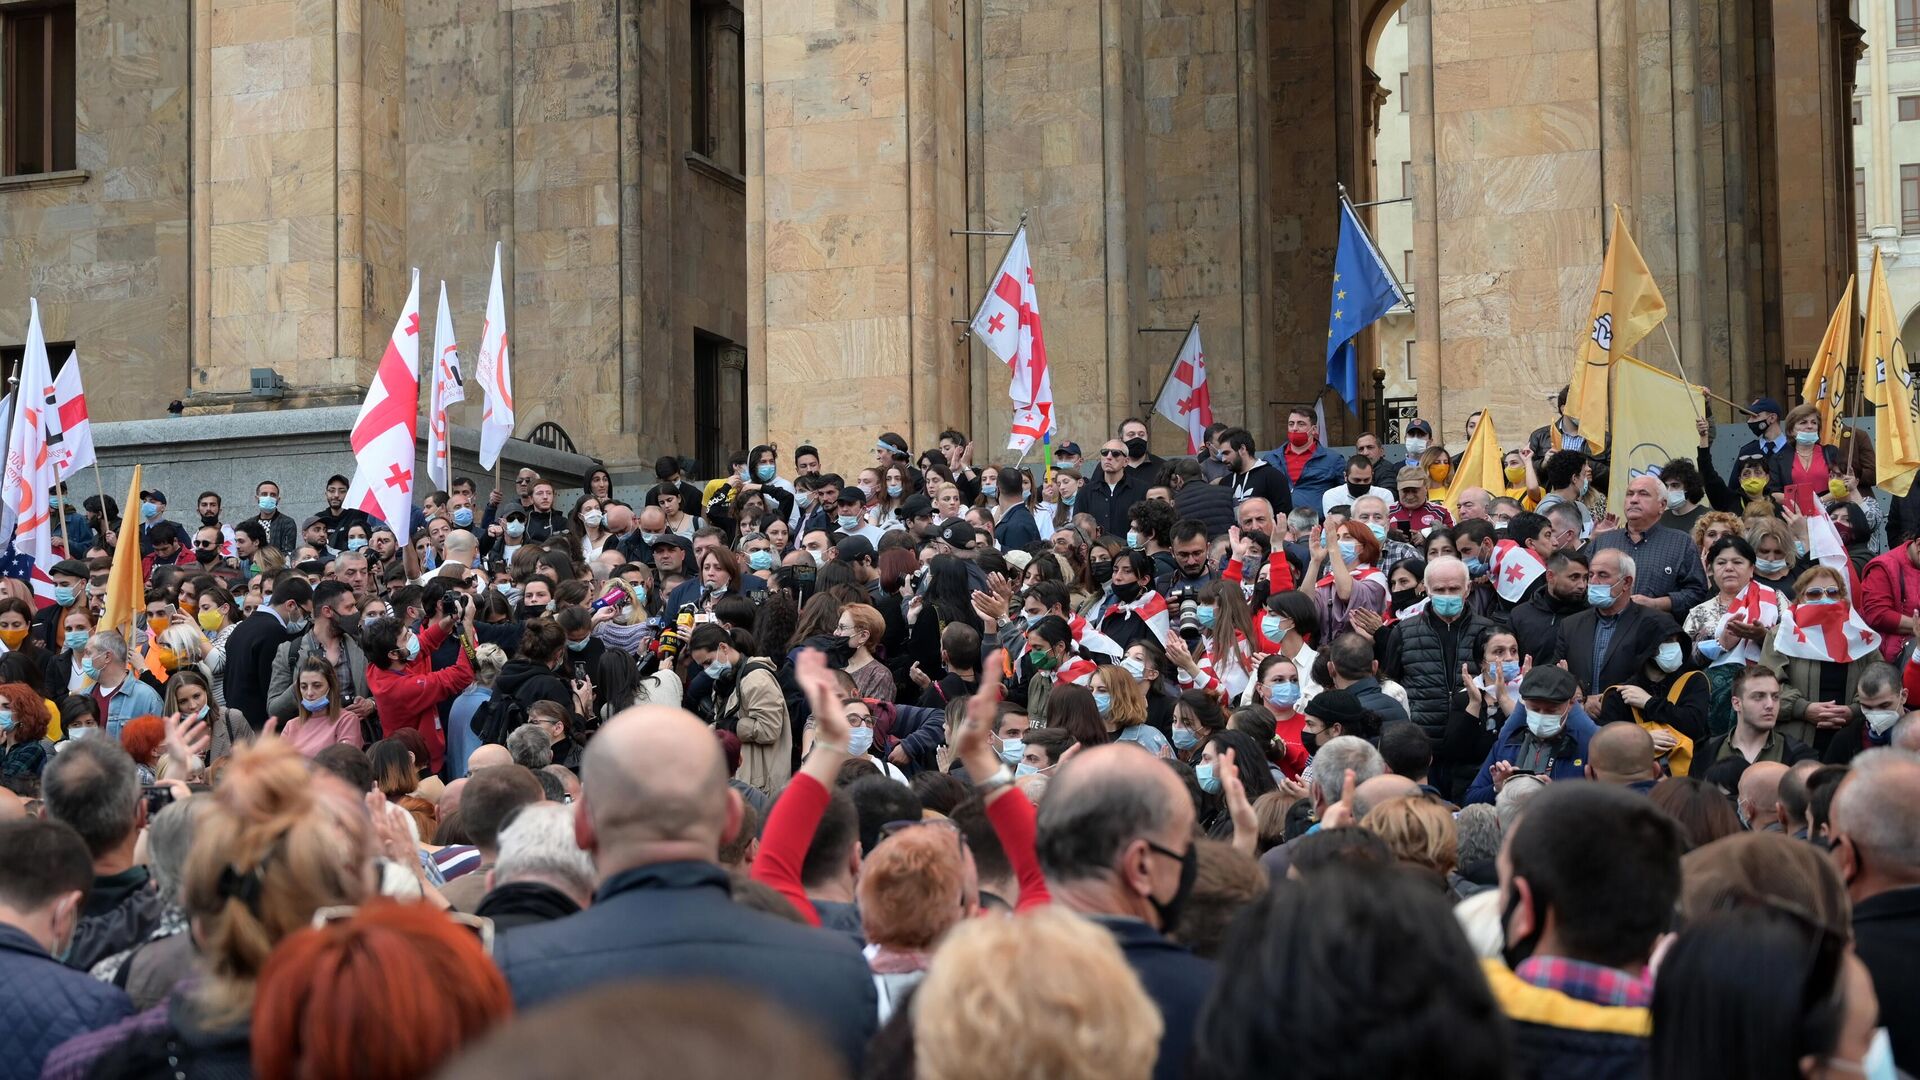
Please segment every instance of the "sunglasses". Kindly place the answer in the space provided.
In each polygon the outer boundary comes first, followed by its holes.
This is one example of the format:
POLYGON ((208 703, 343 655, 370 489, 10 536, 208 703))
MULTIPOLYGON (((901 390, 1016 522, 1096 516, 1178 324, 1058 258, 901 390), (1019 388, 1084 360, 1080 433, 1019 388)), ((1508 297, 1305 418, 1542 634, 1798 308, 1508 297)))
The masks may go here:
POLYGON ((195 541, 193 547, 197 550, 210 550, 215 549, 218 545, 212 542, 195 541))
MULTIPOLYGON (((450 920, 472 932, 479 941, 483 950, 488 956, 492 956, 495 933, 495 928, 491 919, 448 909, 440 913, 450 920)), ((359 911, 358 905, 340 905, 317 908, 310 924, 313 929, 325 929, 332 925, 352 920, 359 911)))
POLYGON ((1800 594, 1801 598, 1811 600, 1821 600, 1826 599, 1839 600, 1844 598, 1844 591, 1837 587, 1827 588, 1810 588, 1802 590, 1800 594))
POLYGON ((1122 450, 1103 449, 1099 452, 1101 457, 1106 458, 1118 458, 1127 456, 1126 451, 1122 450))

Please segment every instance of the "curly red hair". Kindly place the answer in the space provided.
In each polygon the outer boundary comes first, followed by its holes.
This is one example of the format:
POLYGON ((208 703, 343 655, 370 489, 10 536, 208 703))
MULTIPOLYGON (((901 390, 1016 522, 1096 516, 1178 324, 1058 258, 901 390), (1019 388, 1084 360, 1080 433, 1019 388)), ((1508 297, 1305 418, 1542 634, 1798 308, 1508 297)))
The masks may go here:
POLYGON ((28 685, 20 683, 0 683, 0 698, 11 711, 14 718, 14 736, 21 743, 36 741, 45 737, 51 718, 43 698, 28 685))
POLYGON ((138 764, 151 765, 157 758, 158 753, 165 742, 165 732, 163 720, 157 715, 146 715, 131 719, 121 728, 120 743, 138 764))

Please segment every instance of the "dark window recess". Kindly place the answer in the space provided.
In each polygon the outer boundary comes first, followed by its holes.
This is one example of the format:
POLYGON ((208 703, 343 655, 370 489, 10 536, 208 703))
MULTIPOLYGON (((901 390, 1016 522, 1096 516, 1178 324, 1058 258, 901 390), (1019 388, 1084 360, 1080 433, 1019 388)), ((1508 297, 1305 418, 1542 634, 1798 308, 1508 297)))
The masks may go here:
POLYGON ((4 137, 0 139, 0 166, 6 175, 30 175, 75 169, 75 22, 72 2, 49 5, 0 9, 0 111, 4 111, 4 137))

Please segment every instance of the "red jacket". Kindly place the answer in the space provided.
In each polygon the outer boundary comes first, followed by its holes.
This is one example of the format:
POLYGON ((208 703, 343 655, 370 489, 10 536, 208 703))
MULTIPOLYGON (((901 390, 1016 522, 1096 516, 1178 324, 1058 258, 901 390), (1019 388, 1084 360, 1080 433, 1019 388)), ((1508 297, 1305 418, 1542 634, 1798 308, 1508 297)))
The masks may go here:
POLYGON ((375 700, 383 737, 389 737, 402 728, 415 727, 424 739, 431 755, 431 769, 437 773, 443 766, 446 742, 438 711, 439 703, 458 694, 472 682, 473 672, 465 650, 459 649, 455 665, 438 671, 431 670, 430 655, 451 635, 437 624, 430 624, 419 632, 420 654, 397 672, 378 665, 376 658, 369 658, 366 674, 368 687, 375 700))
POLYGON ((1914 566, 1909 556, 1910 542, 1870 560, 1856 591, 1858 609, 1868 625, 1884 636, 1881 647, 1883 658, 1891 661, 1897 657, 1908 637, 1900 631, 1900 620, 1920 611, 1920 569, 1914 566))

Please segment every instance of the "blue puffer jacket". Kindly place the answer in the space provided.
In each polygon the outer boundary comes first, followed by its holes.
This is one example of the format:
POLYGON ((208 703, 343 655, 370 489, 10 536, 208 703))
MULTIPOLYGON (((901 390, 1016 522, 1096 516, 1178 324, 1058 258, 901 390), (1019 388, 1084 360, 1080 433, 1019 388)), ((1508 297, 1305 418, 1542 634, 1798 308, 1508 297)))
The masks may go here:
POLYGON ((1595 1004, 1522 981, 1498 959, 1485 959, 1482 967, 1494 996, 1511 1023, 1518 1074, 1524 1080, 1637 1080, 1647 1074, 1651 1017, 1647 1008, 1595 1004))
POLYGON ((133 1013, 131 1001, 123 991, 59 963, 25 932, 13 926, 0 924, 0 1078, 38 1078, 45 1056, 67 1038, 114 1024, 133 1013))
MULTIPOLYGON (((1462 805, 1494 802, 1496 796, 1491 777, 1492 766, 1499 761, 1513 762, 1517 760, 1525 739, 1530 737, 1526 724, 1526 707, 1522 702, 1507 720, 1466 793, 1462 805)), ((1552 781, 1584 779, 1588 743, 1599 727, 1579 703, 1571 707, 1557 742, 1550 771, 1552 781)))

